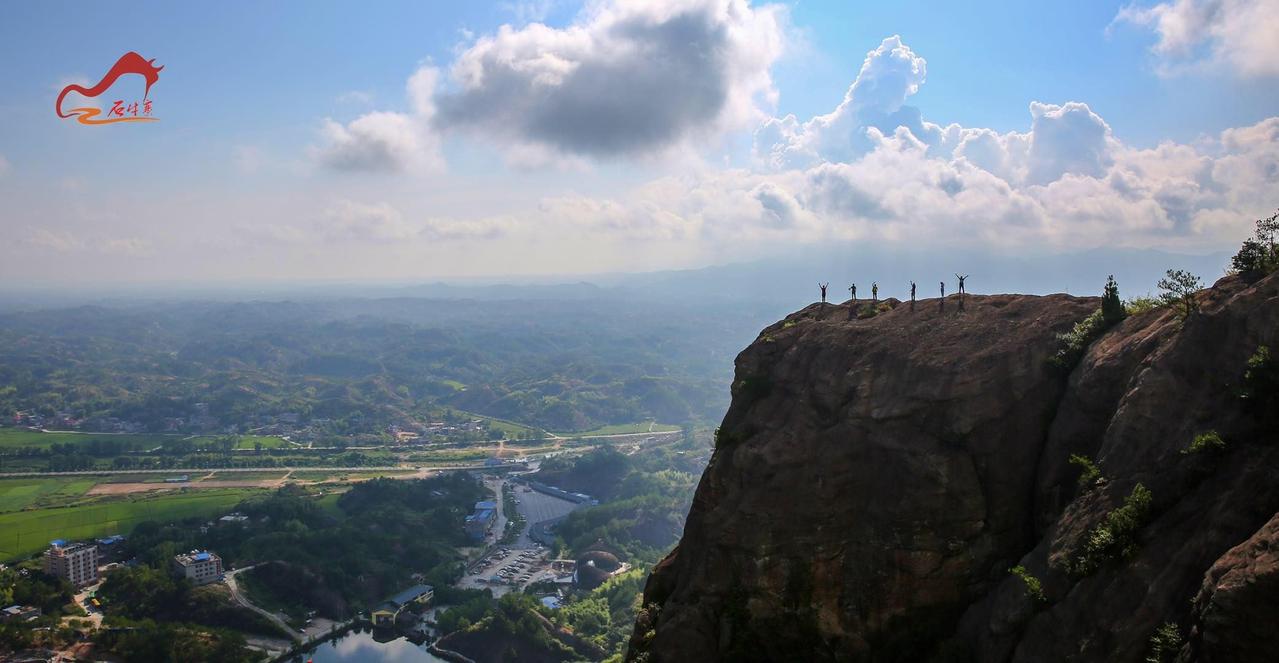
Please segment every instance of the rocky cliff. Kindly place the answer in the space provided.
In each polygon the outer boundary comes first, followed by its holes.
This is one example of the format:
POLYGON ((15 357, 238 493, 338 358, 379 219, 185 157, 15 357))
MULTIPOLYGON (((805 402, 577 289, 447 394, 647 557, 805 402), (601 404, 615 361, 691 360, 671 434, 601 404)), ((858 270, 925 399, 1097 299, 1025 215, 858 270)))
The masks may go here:
POLYGON ((1167 307, 1133 315, 1093 342, 1077 365, 1063 369, 1050 363, 1061 334, 1099 307, 1098 299, 1066 296, 968 296, 961 311, 957 299, 881 303, 878 314, 842 305, 813 305, 768 328, 737 359, 732 404, 717 435, 716 450, 700 484, 680 544, 651 574, 629 652, 632 661, 794 660, 815 661, 1019 661, 1276 660, 1279 613, 1279 450, 1264 394, 1245 394, 1244 374, 1259 345, 1279 345, 1279 274, 1250 283, 1233 276, 1198 294, 1199 311, 1183 322, 1167 307), (1093 460, 1099 472, 1080 478, 1083 465, 1068 462, 1072 455, 1093 460))

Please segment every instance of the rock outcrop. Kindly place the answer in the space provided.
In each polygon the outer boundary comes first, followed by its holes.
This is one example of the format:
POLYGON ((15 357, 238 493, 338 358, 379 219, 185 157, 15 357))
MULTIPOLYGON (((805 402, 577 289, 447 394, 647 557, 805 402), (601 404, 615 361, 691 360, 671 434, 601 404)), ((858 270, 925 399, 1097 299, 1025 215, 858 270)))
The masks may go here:
POLYGON ((1250 610, 1276 616, 1276 524, 1267 525, 1279 509, 1279 452, 1271 425, 1239 396, 1245 365, 1260 345, 1279 343, 1279 274, 1251 283, 1230 276, 1198 295, 1200 310, 1183 323, 1167 308, 1132 316, 1095 341, 1071 372, 1051 365, 1058 337, 1098 307, 1098 299, 1065 296, 967 296, 962 311, 956 299, 882 303, 876 315, 844 305, 813 305, 766 329, 737 359, 733 398, 677 548, 652 572, 628 655, 630 660, 981 661, 1141 661, 1155 649, 1170 660, 1236 661, 1268 648, 1275 634, 1250 622, 1250 610), (1217 431, 1225 448, 1181 453, 1198 434, 1217 431), (1094 458, 1102 476, 1083 485, 1071 454, 1094 458))

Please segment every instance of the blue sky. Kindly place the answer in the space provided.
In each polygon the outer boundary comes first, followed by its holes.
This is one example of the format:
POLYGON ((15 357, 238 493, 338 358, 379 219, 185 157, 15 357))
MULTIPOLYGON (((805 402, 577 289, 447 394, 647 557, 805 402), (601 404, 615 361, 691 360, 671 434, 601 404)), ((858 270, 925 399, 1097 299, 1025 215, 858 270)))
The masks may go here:
MULTIPOLYGON (((1192 0, 1157 2, 926 3, 812 2, 769 4, 740 0, 672 0, 665 2, 507 3, 6 3, 0 7, 0 46, 10 67, 0 105, 0 194, 7 200, 0 228, 10 238, 4 276, 31 282, 348 278, 416 279, 455 275, 569 273, 699 266, 827 241, 893 242, 973 235, 999 249, 1079 250, 1104 245, 1206 253, 1229 246, 1254 216, 1275 205, 1273 116, 1279 107, 1273 41, 1263 33, 1279 20, 1276 0, 1228 0, 1210 17, 1192 0), (94 82, 129 49, 166 66, 151 94, 158 123, 88 127, 53 116, 53 100, 66 82, 94 82), (862 90, 837 109, 859 76, 862 90)), ((141 79, 128 76, 105 97, 140 98, 141 79)))

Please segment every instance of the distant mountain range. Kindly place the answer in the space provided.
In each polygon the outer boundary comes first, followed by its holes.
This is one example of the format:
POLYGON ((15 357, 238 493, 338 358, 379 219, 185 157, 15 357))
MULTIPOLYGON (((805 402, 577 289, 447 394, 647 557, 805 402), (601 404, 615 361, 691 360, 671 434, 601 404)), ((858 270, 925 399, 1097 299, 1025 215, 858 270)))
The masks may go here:
POLYGON ((212 284, 165 284, 0 290, 0 310, 60 307, 91 303, 119 306, 144 301, 221 301, 410 298, 414 299, 495 301, 514 300, 536 301, 635 298, 709 304, 752 302, 770 320, 818 297, 817 282, 829 282, 831 300, 844 301, 849 284, 857 282, 859 295, 869 296, 872 282, 880 283, 880 297, 907 298, 911 279, 918 283, 918 297, 936 296, 939 281, 946 281, 948 293, 954 290, 956 273, 969 275, 968 288, 973 293, 1098 294, 1108 274, 1116 276, 1125 297, 1152 292, 1166 269, 1188 269, 1210 284, 1225 273, 1229 253, 1181 254, 1145 249, 1101 249, 1082 252, 1001 254, 963 249, 947 252, 921 248, 885 250, 866 244, 832 244, 750 261, 683 270, 567 276, 518 276, 420 283, 368 282, 315 282, 212 284))

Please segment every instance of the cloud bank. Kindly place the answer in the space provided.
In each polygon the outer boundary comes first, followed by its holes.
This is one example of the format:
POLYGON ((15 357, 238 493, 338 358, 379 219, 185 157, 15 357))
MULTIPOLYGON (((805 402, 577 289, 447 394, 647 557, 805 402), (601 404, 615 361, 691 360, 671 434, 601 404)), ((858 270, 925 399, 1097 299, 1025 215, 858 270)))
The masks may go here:
POLYGON ((1279 117, 1205 138, 1194 145, 1164 143, 1152 149, 1136 149, 1115 138, 1106 122, 1083 102, 1029 104, 1029 130, 1009 132, 932 123, 907 102, 925 82, 926 61, 894 35, 869 52, 843 101, 831 112, 801 122, 793 116, 767 119, 755 133, 756 168, 728 170, 654 183, 618 200, 590 201, 571 197, 548 203, 562 217, 647 237, 698 238, 716 243, 846 240, 972 243, 993 247, 1082 248, 1122 245, 1197 251, 1227 247, 1245 234, 1251 219, 1276 205, 1275 175, 1279 175, 1279 117))
MULTIPOLYGON (((605 198, 574 194, 550 195, 515 219, 508 217, 406 221, 395 209, 341 207, 310 233, 315 236, 370 241, 504 237, 632 239, 700 244, 717 250, 791 242, 850 240, 977 244, 990 247, 1071 248, 1127 246, 1192 251, 1221 250, 1245 234, 1251 219, 1275 207, 1279 172, 1279 117, 1205 137, 1191 145, 1167 142, 1150 149, 1133 148, 1116 137, 1105 120, 1082 101, 1030 101, 1025 131, 1006 131, 931 122, 911 100, 927 82, 927 61, 896 34, 869 51, 840 103, 829 112, 805 119, 767 115, 775 95, 769 70, 782 51, 785 11, 777 6, 752 7, 744 0, 594 4, 567 27, 506 26, 463 47, 447 71, 423 65, 407 84, 412 113, 373 112, 344 125, 327 123, 328 144, 316 153, 331 168, 395 172, 419 159, 440 168, 439 136, 452 134, 494 144, 511 155, 599 160, 634 159, 682 145, 708 146, 722 133, 753 129, 752 162, 747 166, 693 169, 605 198)), ((1229 41, 1251 61, 1274 44, 1256 40, 1237 23, 1267 1, 1227 0, 1209 4, 1179 0, 1145 9, 1126 8, 1120 19, 1155 26, 1161 37, 1156 49, 1180 56, 1229 41)))

